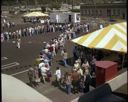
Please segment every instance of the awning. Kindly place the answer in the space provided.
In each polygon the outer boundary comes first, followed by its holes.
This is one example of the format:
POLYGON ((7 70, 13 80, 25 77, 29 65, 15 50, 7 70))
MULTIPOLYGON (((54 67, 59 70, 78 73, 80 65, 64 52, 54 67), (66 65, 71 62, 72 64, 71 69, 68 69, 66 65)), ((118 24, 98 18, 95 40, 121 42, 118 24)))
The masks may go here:
POLYGON ((73 42, 86 47, 93 48, 103 49, 112 50, 114 51, 125 52, 126 54, 127 50, 127 32, 126 34, 127 23, 125 22, 121 22, 123 23, 119 23, 107 26, 108 27, 103 28, 91 33, 85 35, 72 40, 73 42))

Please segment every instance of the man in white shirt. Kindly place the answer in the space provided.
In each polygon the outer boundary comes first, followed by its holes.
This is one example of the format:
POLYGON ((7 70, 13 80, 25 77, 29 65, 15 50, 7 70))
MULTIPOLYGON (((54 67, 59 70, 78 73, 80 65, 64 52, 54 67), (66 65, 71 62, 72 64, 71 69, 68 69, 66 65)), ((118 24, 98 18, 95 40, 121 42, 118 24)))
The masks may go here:
POLYGON ((41 67, 45 66, 45 64, 43 60, 42 58, 41 63, 39 63, 39 69, 41 69, 41 67))
POLYGON ((46 67, 44 62, 41 62, 39 65, 39 66, 41 73, 41 78, 45 84, 45 79, 47 76, 47 71, 50 69, 46 67))
POLYGON ((100 24, 100 29, 104 28, 103 27, 103 24, 100 24))
POLYGON ((58 85, 60 85, 61 77, 62 76, 61 71, 59 67, 58 66, 55 73, 56 77, 56 81, 58 85))
POLYGON ((19 37, 17 40, 17 48, 20 48, 21 43, 21 39, 19 37))

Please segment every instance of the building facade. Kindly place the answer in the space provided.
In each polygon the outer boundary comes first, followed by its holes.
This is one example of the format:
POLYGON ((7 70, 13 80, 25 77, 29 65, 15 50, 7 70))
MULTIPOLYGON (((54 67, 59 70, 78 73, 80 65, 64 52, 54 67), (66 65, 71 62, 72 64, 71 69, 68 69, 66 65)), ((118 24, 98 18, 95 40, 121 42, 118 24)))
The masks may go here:
POLYGON ((81 18, 85 17, 89 17, 102 18, 118 19, 126 19, 127 17, 127 12, 126 3, 99 3, 95 4, 97 3, 93 3, 87 4, 88 3, 85 3, 81 4, 80 8, 81 18))

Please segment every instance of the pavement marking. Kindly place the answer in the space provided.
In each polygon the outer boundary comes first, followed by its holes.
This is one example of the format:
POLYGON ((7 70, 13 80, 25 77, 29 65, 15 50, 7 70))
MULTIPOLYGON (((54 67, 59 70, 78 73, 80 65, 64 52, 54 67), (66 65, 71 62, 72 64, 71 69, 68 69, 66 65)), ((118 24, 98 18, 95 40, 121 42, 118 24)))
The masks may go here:
POLYGON ((5 60, 9 58, 6 57, 2 57, 1 60, 5 60))
POLYGON ((25 70, 23 71, 18 72, 10 75, 12 75, 12 76, 20 74, 28 71, 29 70, 25 70))
POLYGON ((14 63, 10 63, 8 64, 2 65, 2 69, 8 69, 12 67, 20 65, 18 62, 12 62, 14 63))

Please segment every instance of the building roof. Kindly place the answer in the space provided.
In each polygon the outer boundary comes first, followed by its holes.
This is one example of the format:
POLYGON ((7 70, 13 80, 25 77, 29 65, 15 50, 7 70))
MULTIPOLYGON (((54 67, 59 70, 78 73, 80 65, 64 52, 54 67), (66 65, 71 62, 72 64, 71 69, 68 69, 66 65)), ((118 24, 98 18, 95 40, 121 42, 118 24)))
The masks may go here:
POLYGON ((2 76, 2 102, 52 102, 52 101, 38 92, 32 88, 21 81, 17 79, 16 78, 9 75, 4 74, 0 75, 2 76))

